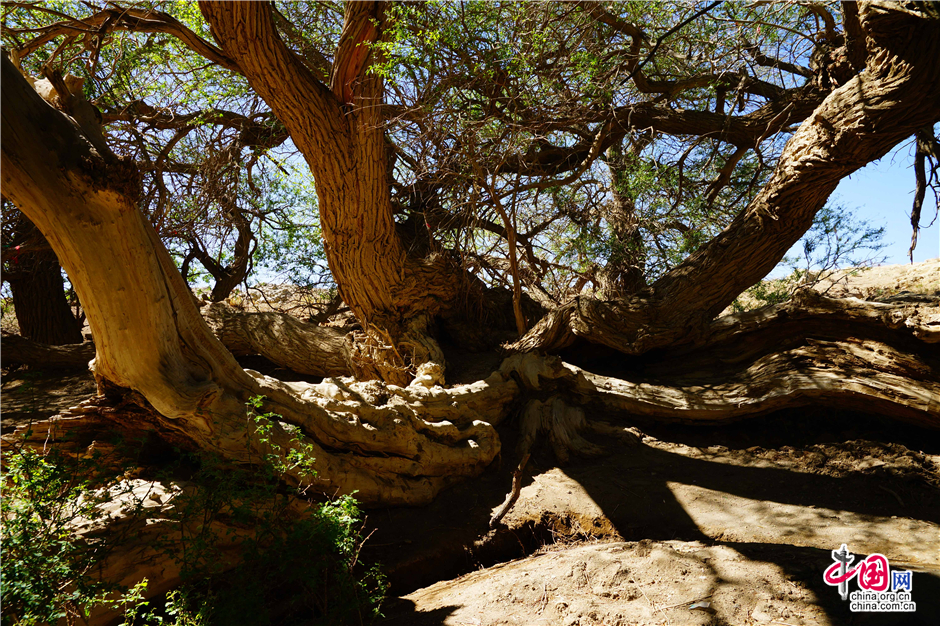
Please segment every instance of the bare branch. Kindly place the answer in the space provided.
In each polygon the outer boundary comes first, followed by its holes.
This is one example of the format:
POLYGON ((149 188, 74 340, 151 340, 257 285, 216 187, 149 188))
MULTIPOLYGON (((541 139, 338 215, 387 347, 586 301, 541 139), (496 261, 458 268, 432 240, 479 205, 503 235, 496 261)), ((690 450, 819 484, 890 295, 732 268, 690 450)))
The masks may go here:
POLYGON ((128 32, 163 33, 175 36, 189 48, 210 61, 232 71, 240 72, 238 65, 228 56, 215 46, 206 41, 173 17, 163 12, 137 9, 125 9, 116 5, 82 20, 70 19, 43 28, 43 34, 28 42, 18 50, 19 58, 23 58, 34 52, 50 41, 62 35, 74 35, 76 31, 89 33, 100 36, 110 32, 124 31, 128 32))

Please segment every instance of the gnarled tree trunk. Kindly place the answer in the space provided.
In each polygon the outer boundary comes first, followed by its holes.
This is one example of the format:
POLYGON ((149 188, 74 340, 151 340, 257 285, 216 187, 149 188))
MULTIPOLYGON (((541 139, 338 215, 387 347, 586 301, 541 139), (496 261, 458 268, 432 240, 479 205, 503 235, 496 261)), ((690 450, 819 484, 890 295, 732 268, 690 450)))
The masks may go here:
MULTIPOLYGON (((318 326, 279 312, 246 312, 221 302, 204 305, 199 311, 214 334, 234 356, 259 355, 280 366, 298 373, 313 376, 343 376, 351 374, 346 333, 336 328, 318 326)), ((91 342, 58 346, 37 342, 19 336, 3 334, 3 364, 20 363, 42 367, 85 367, 95 357, 95 347, 91 342)))
MULTIPOLYGON (((576 302, 531 334, 525 345, 565 345, 574 333, 634 354, 671 343, 689 343, 691 352, 648 356, 640 369, 593 374, 550 357, 514 354, 487 380, 446 389, 435 385, 432 371, 410 386, 329 379, 320 384, 285 383, 242 370, 202 320, 186 286, 151 226, 136 208, 136 169, 88 140, 83 130, 40 98, 7 59, 3 61, 2 107, 3 127, 2 173, 4 193, 39 226, 64 264, 84 302, 97 346, 94 370, 103 391, 126 394, 152 409, 154 422, 167 434, 241 464, 268 450, 245 421, 244 403, 252 396, 266 395, 265 409, 282 415, 270 437, 280 451, 309 450, 315 456, 319 490, 330 493, 354 491, 368 504, 426 502, 453 479, 481 471, 501 449, 494 427, 524 392, 551 401, 532 415, 550 405, 566 432, 555 441, 577 441, 568 427, 585 421, 577 406, 595 404, 627 414, 716 422, 810 402, 843 402, 936 427, 939 364, 930 350, 936 342, 936 311, 898 307, 805 301, 806 317, 792 327, 803 309, 782 308, 739 318, 707 321, 744 288, 757 281, 804 229, 837 180, 936 116, 936 102, 919 99, 939 91, 935 67, 909 42, 925 40, 936 47, 938 19, 865 4, 859 12, 874 56, 867 71, 831 95, 789 143, 771 184, 722 236, 638 297, 620 303, 576 302), (753 349, 740 353, 739 327, 753 349)), ((364 323, 399 325, 401 338, 422 346, 443 274, 432 272, 425 284, 419 281, 422 264, 403 257, 394 239, 362 212, 381 189, 370 176, 374 128, 355 125, 355 105, 343 116, 348 83, 335 78, 360 62, 355 51, 345 61, 340 48, 331 91, 318 83, 304 83, 303 71, 276 38, 263 4, 207 5, 206 12, 226 46, 242 45, 250 52, 238 62, 261 64, 245 72, 269 98, 304 151, 317 178, 330 245, 350 244, 365 232, 362 254, 335 251, 336 277, 364 323), (305 84, 311 93, 294 91, 305 84)), ((350 41, 368 40, 369 19, 347 18, 350 41)))
MULTIPOLYGON (((2 190, 42 231, 68 272, 82 301, 97 345, 93 367, 102 396, 53 422, 98 423, 114 419, 157 430, 174 443, 218 454, 232 464, 249 464, 271 452, 312 454, 316 489, 329 494, 354 492, 365 505, 425 503, 453 480, 479 473, 501 452, 495 426, 523 401, 524 436, 546 430, 561 458, 569 451, 599 452, 578 437, 578 430, 591 427, 590 408, 609 415, 715 423, 808 403, 856 407, 940 428, 939 308, 934 300, 910 306, 839 301, 805 295, 794 303, 711 321, 739 293, 762 278, 808 227, 838 180, 940 116, 940 70, 931 59, 940 57, 940 15, 923 15, 923 6, 860 4, 859 22, 868 44, 868 68, 828 97, 788 144, 770 184, 721 236, 645 291, 616 302, 581 299, 546 318, 519 343, 522 348, 556 349, 581 337, 639 357, 619 360, 617 371, 593 372, 535 352, 513 354, 486 380, 444 389, 430 370, 409 386, 328 378, 319 384, 287 383, 243 370, 202 319, 187 287, 151 225, 137 208, 138 178, 134 165, 113 155, 83 127, 44 101, 5 57, 2 61, 2 190), (279 414, 263 442, 243 405, 255 396, 265 396, 264 410, 279 414), (110 412, 117 399, 142 408, 110 412)), ((204 3, 203 10, 223 48, 288 129, 315 174, 330 265, 344 299, 376 341, 387 339, 389 353, 408 345, 415 351, 404 373, 379 361, 370 373, 361 343, 349 352, 352 371, 408 384, 416 362, 442 359, 430 332, 432 317, 448 308, 463 284, 447 258, 410 259, 395 232, 388 197, 377 78, 365 74, 366 56, 382 18, 375 3, 351 3, 329 87, 316 80, 279 41, 266 3, 204 3)), ((260 351, 266 339, 249 319, 229 344, 260 351)), ((322 363, 322 373, 336 375, 340 363, 336 353, 322 363)), ((326 350, 343 351, 335 334, 323 341, 326 350)), ((34 428, 32 443, 46 446, 50 437, 34 428)), ((302 472, 291 470, 287 479, 301 481, 302 472)))
POLYGON ((366 343, 381 349, 363 351, 358 374, 407 385, 415 367, 434 356, 425 354, 410 355, 407 349, 398 350, 400 341, 408 344, 406 320, 421 315, 434 315, 450 307, 466 281, 457 265, 441 254, 426 258, 409 257, 396 231, 391 204, 382 108, 382 78, 366 72, 372 44, 379 38, 384 13, 380 2, 349 3, 329 85, 320 82, 282 42, 276 31, 270 6, 266 3, 204 2, 200 7, 222 49, 236 62, 254 90, 262 97, 285 126, 308 163, 316 181, 326 255, 343 300, 355 314, 369 335, 374 327, 378 333, 365 338, 366 343), (382 356, 398 353, 406 367, 382 367, 382 356), (376 354, 377 366, 370 371, 365 353, 376 354))
POLYGON ((186 285, 151 225, 136 207, 138 180, 134 165, 93 147, 80 126, 45 102, 7 59, 2 60, 2 180, 4 194, 40 228, 62 261, 85 305, 98 353, 92 366, 101 391, 133 394, 146 400, 162 429, 200 449, 218 454, 233 463, 248 463, 275 445, 285 454, 292 450, 312 453, 318 475, 316 487, 328 493, 357 491, 365 503, 424 503, 457 476, 479 473, 499 451, 499 440, 492 426, 476 418, 481 412, 500 414, 514 393, 515 383, 504 378, 460 392, 474 398, 457 406, 427 388, 375 390, 367 386, 359 390, 328 382, 319 386, 281 382, 245 372, 205 325, 186 285), (268 442, 261 442, 245 419, 245 402, 253 396, 266 396, 265 409, 280 414, 285 424, 275 423, 268 442), (393 396, 378 407, 372 394, 393 396))

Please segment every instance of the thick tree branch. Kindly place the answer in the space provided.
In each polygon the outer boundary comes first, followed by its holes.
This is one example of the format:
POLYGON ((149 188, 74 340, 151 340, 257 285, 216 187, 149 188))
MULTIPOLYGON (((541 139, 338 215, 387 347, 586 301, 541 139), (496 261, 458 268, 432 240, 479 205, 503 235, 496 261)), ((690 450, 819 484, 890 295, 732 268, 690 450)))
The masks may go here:
POLYGON ((561 347, 578 335, 625 352, 641 353, 658 346, 692 340, 700 334, 705 324, 733 301, 743 290, 761 280, 810 226, 814 217, 842 178, 887 153, 892 147, 922 127, 940 120, 940 66, 929 60, 940 56, 940 21, 927 10, 901 9, 895 4, 860 4, 861 21, 873 47, 867 69, 830 94, 787 144, 770 181, 746 209, 719 236, 636 297, 624 301, 605 303, 582 297, 544 319, 516 346, 523 349, 561 347))
POLYGON ((69 368, 86 367, 95 356, 94 344, 89 342, 56 346, 40 343, 18 335, 4 333, 2 337, 2 362, 4 367, 14 364, 24 364, 40 368, 69 368))
POLYGON ((260 355, 285 368, 303 374, 314 376, 345 376, 351 373, 348 363, 348 349, 345 342, 346 333, 336 328, 324 327, 301 321, 289 315, 275 312, 247 312, 236 309, 223 302, 216 302, 202 307, 201 313, 219 340, 236 356, 260 355))
POLYGON ((330 87, 337 99, 346 104, 353 104, 357 84, 362 80, 371 52, 371 45, 379 38, 382 15, 382 2, 371 1, 353 2, 347 3, 344 18, 344 24, 330 76, 330 87))
MULTIPOLYGON (((371 44, 379 35, 381 5, 353 3, 347 5, 346 20, 331 78, 332 90, 320 83, 278 38, 268 3, 204 2, 200 6, 222 48, 237 60, 253 88, 290 131, 292 139, 305 158, 315 178, 327 257, 341 296, 364 326, 364 353, 395 354, 398 362, 416 340, 409 329, 408 318, 439 314, 468 299, 470 281, 462 267, 448 255, 409 256, 397 232, 391 203, 380 77, 365 72, 371 44)), ((404 377, 413 375, 419 362, 395 365, 395 383, 406 383, 404 377)), ((374 375, 385 376, 386 369, 378 368, 374 375)))
POLYGON ((848 59, 851 66, 856 72, 862 71, 865 67, 867 52, 865 45, 865 36, 861 28, 858 13, 858 3, 854 1, 843 1, 841 4, 843 15, 845 45, 848 52, 848 59))
POLYGON ((169 130, 192 128, 204 124, 210 124, 220 127, 238 130, 240 143, 246 146, 261 146, 269 148, 282 144, 289 136, 287 129, 270 113, 249 117, 233 112, 215 108, 191 113, 179 114, 163 109, 158 109, 141 100, 137 100, 118 110, 102 112, 102 123, 125 122, 133 124, 143 124, 154 129, 169 130))
MULTIPOLYGON (((606 114, 586 121, 604 124, 599 145, 601 152, 620 142, 631 130, 648 129, 658 133, 707 137, 731 144, 736 147, 754 148, 764 139, 773 135, 790 125, 805 120, 823 100, 827 94, 808 84, 801 88, 789 90, 781 97, 748 114, 741 116, 731 116, 716 112, 675 109, 644 103, 618 108, 610 115, 606 114)), ((564 147, 543 143, 524 153, 507 159, 499 170, 504 173, 518 172, 531 176, 555 175, 581 167, 596 145, 592 138, 590 142, 586 140, 569 147, 564 147)))
MULTIPOLYGON (((403 391, 404 401, 377 405, 361 400, 371 387, 348 393, 332 382, 323 387, 283 382, 243 371, 226 348, 213 337, 195 307, 188 288, 152 227, 136 208, 139 183, 132 163, 98 154, 68 118, 45 103, 6 58, 2 60, 1 114, 4 131, 0 169, 4 194, 38 226, 57 253, 83 303, 96 341, 95 375, 103 392, 145 399, 154 410, 160 428, 198 448, 217 453, 232 464, 248 464, 268 452, 245 422, 244 404, 249 397, 266 396, 266 409, 276 413, 299 434, 299 442, 277 421, 268 440, 284 454, 312 455, 319 478, 314 487, 328 493, 358 491, 363 502, 412 503, 427 501, 457 475, 478 474, 499 452, 499 439, 493 427, 477 419, 483 404, 502 416, 516 389, 516 383, 501 377, 484 388, 469 388, 442 403, 426 388, 403 391)), ((299 480, 301 476, 289 473, 288 480, 299 480)))
MULTIPOLYGON (((813 78, 816 74, 808 68, 765 55, 760 50, 759 46, 753 45, 746 48, 749 53, 757 64, 763 66, 776 68, 790 73, 799 75, 808 78, 813 78)), ((864 55, 861 62, 864 66, 864 55)))

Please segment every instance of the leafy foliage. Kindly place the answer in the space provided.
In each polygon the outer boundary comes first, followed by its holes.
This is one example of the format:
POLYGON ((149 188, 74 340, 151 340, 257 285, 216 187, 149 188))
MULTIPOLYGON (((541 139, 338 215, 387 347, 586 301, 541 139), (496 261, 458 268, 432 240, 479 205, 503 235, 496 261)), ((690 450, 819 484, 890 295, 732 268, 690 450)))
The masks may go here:
POLYGON ((303 619, 325 624, 364 623, 377 616, 386 586, 380 570, 359 564, 361 514, 352 495, 297 510, 296 493, 282 490, 283 472, 311 466, 312 460, 299 435, 286 453, 268 440, 270 428, 279 415, 259 412, 264 399, 252 398, 248 404, 248 423, 256 444, 268 452, 250 468, 237 468, 209 456, 182 455, 180 462, 164 471, 160 481, 167 485, 188 468, 193 488, 178 489, 171 506, 159 515, 182 534, 167 533, 157 547, 179 562, 184 584, 161 602, 145 600, 146 580, 125 591, 95 577, 95 568, 108 553, 130 537, 109 532, 75 535, 78 530, 95 522, 106 523, 105 505, 124 502, 124 516, 143 517, 143 498, 128 487, 129 483, 102 475, 97 457, 72 462, 53 452, 44 456, 26 448, 10 456, 4 467, 5 492, 2 501, 3 626, 53 623, 62 617, 74 622, 100 605, 123 612, 126 623, 170 623, 180 626, 205 626, 215 624, 274 624, 286 619, 303 619), (239 565, 226 571, 226 552, 234 540, 240 543, 239 565), (232 528, 251 528, 253 532, 237 537, 229 536, 232 528))
POLYGON ((812 287, 832 276, 836 270, 847 267, 862 268, 873 266, 885 261, 878 253, 888 245, 883 242, 884 228, 874 226, 865 220, 859 220, 852 211, 844 207, 828 204, 818 212, 811 228, 792 249, 797 253, 786 256, 774 271, 777 275, 782 271, 788 271, 787 277, 761 281, 746 291, 732 305, 732 309, 737 312, 784 302, 790 298, 797 289, 812 287))
MULTIPOLYGON (((105 601, 106 596, 115 590, 114 585, 94 578, 93 569, 124 536, 75 536, 77 529, 101 521, 104 515, 101 505, 129 493, 118 483, 107 481, 107 488, 99 488, 105 478, 97 467, 97 459, 92 457, 71 463, 54 452, 44 456, 26 448, 5 456, 3 472, 4 494, 0 502, 0 517, 2 521, 2 565, 2 584, 3 624, 33 624, 56 623, 60 618, 72 622, 86 616, 92 607, 105 601)), ((128 506, 139 508, 141 503, 132 500, 128 506)))
MULTIPOLYGON (((793 126, 731 142, 691 127, 685 132, 653 133, 622 116, 638 105, 742 117, 783 98, 818 97, 808 65, 836 34, 819 19, 829 8, 808 9, 797 3, 720 4, 705 11, 702 3, 659 1, 614 3, 532 3, 436 2, 388 5, 381 26, 384 35, 373 46, 370 72, 384 79, 392 206, 414 249, 448 249, 491 285, 509 286, 507 227, 517 234, 524 287, 560 303, 582 287, 597 288, 601 267, 617 268, 629 239, 630 257, 649 282, 669 271, 730 223, 764 183, 793 126), (623 225, 606 210, 615 189, 630 205, 632 236, 624 237, 623 225), (614 173, 609 151, 635 152, 629 164, 614 173), (502 224, 497 204, 512 204, 511 224, 502 224), (604 149, 582 162, 596 136, 604 139, 604 149), (578 148, 568 158, 548 158, 578 148)), ((30 40, 45 33, 64 15, 92 22, 97 7, 63 1, 51 13, 38 5, 18 4, 3 10, 7 48, 28 51, 23 66, 37 72, 45 63, 86 78, 86 94, 101 110, 114 149, 136 159, 145 175, 144 209, 194 283, 218 281, 216 265, 243 271, 248 282, 286 276, 305 284, 330 286, 311 179, 285 131, 242 76, 209 62, 173 36, 118 28, 96 39, 66 30, 37 47, 30 40), (238 247, 239 220, 252 234, 250 261, 238 247)), ((342 4, 278 2, 273 16, 281 37, 314 75, 326 82, 344 21, 342 4)), ((134 3, 128 7, 164 12, 207 41, 213 41, 195 2, 134 3)))

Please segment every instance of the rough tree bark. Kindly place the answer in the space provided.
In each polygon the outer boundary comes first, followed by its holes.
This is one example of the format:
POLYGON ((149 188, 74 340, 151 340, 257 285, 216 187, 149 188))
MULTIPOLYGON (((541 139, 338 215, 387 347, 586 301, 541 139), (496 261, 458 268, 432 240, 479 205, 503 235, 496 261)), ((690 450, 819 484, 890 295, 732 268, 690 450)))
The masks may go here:
POLYGON ((2 337, 2 363, 4 367, 14 364, 22 364, 34 366, 40 369, 51 368, 73 368, 86 367, 95 355, 94 345, 90 342, 53 345, 36 342, 18 335, 4 333, 2 337))
POLYGON ((383 16, 381 2, 358 2, 347 5, 344 25, 328 85, 318 80, 280 40, 269 3, 205 2, 199 6, 222 50, 236 62, 254 90, 262 97, 290 133, 316 179, 326 256, 343 300, 362 323, 368 335, 374 328, 377 332, 367 339, 380 349, 360 351, 354 358, 361 364, 356 374, 381 378, 400 384, 407 384, 416 365, 441 358, 425 330, 406 323, 410 319, 437 314, 453 305, 463 283, 463 272, 445 256, 409 257, 395 229, 390 197, 382 106, 383 85, 380 77, 366 73, 372 43, 378 39, 383 16), (383 367, 382 359, 391 359, 393 367, 383 367), (371 358, 378 360, 377 367, 369 368, 371 358))
POLYGON ((598 297, 603 300, 614 300, 633 294, 646 286, 642 237, 635 205, 628 183, 630 172, 629 165, 649 142, 648 136, 629 146, 613 146, 608 152, 605 160, 612 174, 611 199, 604 207, 603 217, 610 226, 612 233, 612 250, 607 265, 598 272, 598 297))
MULTIPOLYGON (((287 314, 276 312, 246 312, 224 303, 210 303, 200 309, 204 320, 215 335, 234 356, 260 355, 280 366, 298 373, 313 376, 346 376, 352 373, 349 363, 350 350, 346 340, 346 333, 338 329, 302 321, 287 314)), ((93 342, 56 346, 34 341, 18 336, 3 334, 3 364, 19 363, 41 367, 85 367, 96 356, 93 342)))
POLYGON ((346 342, 346 333, 338 329, 301 321, 289 315, 275 312, 245 312, 218 301, 201 308, 202 315, 219 340, 236 356, 251 355, 260 355, 281 366, 302 374, 317 376, 344 376, 352 373, 349 363, 350 352, 346 342))
POLYGON ((243 371, 202 320, 186 285, 152 227, 136 206, 139 179, 133 165, 93 146, 79 125, 44 101, 6 58, 2 59, 2 181, 4 194, 40 228, 62 261, 85 305, 97 350, 93 367, 101 392, 141 399, 152 409, 154 419, 167 434, 236 463, 248 463, 269 448, 252 435, 252 424, 246 425, 244 404, 251 396, 266 396, 265 410, 277 412, 293 429, 276 424, 270 441, 285 452, 310 443, 318 476, 317 488, 329 493, 357 491, 365 503, 425 503, 456 477, 480 472, 500 450, 494 426, 476 419, 481 414, 499 413, 512 398, 515 383, 504 377, 456 392, 464 401, 425 388, 376 390, 366 384, 359 390, 327 381, 319 386, 282 382, 243 371))
MULTIPOLYGON (((599 453, 577 433, 592 426, 591 414, 713 423, 809 403, 854 407, 940 429, 940 305, 935 300, 897 305, 835 300, 807 294, 785 305, 710 321, 742 290, 758 281, 806 229, 837 181, 940 115, 940 82, 937 78, 938 17, 904 5, 861 4, 857 14, 868 45, 868 69, 829 96, 788 144, 771 183, 725 233, 646 291, 621 301, 580 300, 548 317, 520 343, 521 347, 555 349, 580 337, 640 356, 618 359, 616 370, 596 373, 535 352, 512 354, 488 379, 449 388, 435 385, 430 374, 407 386, 329 378, 318 384, 286 383, 241 369, 203 320, 186 285, 152 227, 137 208, 138 174, 133 165, 114 156, 83 127, 44 101, 6 58, 2 59, 2 191, 41 229, 66 269, 85 306, 97 347, 93 368, 102 396, 49 422, 49 428, 118 423, 127 428, 154 429, 175 444, 217 454, 234 464, 247 464, 269 450, 246 421, 244 403, 253 396, 266 396, 264 410, 281 414, 269 438, 282 452, 310 445, 318 474, 314 487, 327 494, 355 492, 365 505, 425 503, 452 481, 481 472, 501 450, 495 426, 521 403, 523 440, 545 431, 559 455, 599 453)), ((409 259, 395 233, 388 202, 378 110, 378 80, 363 74, 366 47, 380 18, 373 3, 352 3, 328 88, 310 75, 278 40, 267 5, 260 3, 208 3, 203 7, 230 65, 242 71, 290 131, 316 178, 330 263, 343 297, 366 327, 388 333, 392 350, 409 341, 425 352, 414 360, 437 360, 428 318, 446 309, 459 286, 446 258, 409 259)), ((233 349, 258 350, 281 336, 267 318, 234 318, 215 304, 205 316, 231 326, 233 349)), ((312 340, 332 354, 321 373, 336 375, 343 351, 336 336, 317 332, 312 340)), ((34 424, 29 446, 58 443, 34 424)), ((290 329, 299 338, 311 328, 290 329)))

